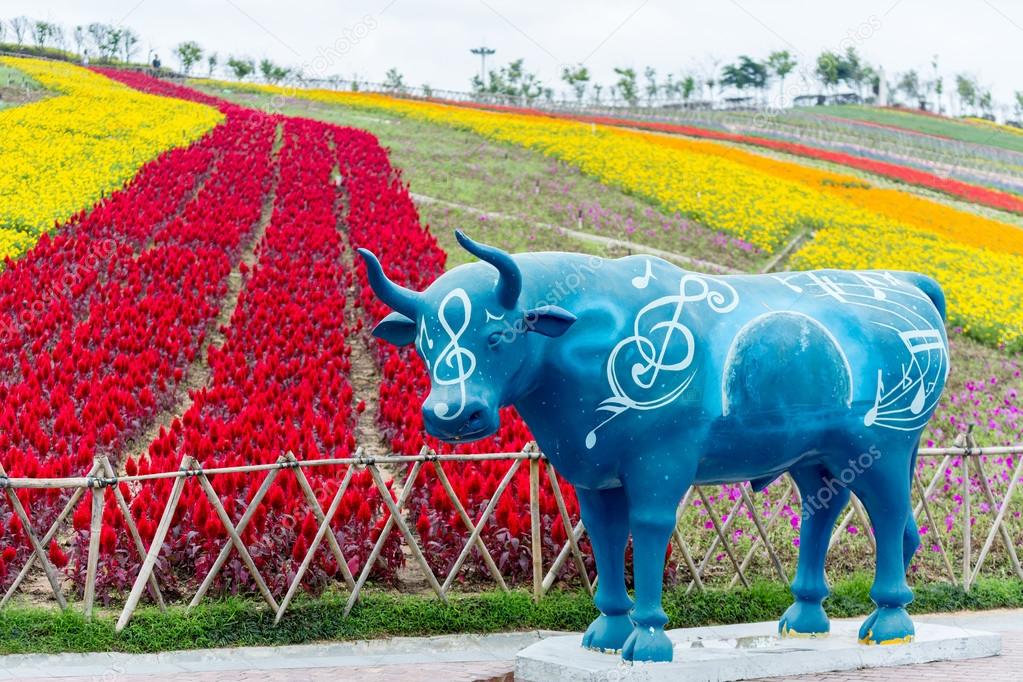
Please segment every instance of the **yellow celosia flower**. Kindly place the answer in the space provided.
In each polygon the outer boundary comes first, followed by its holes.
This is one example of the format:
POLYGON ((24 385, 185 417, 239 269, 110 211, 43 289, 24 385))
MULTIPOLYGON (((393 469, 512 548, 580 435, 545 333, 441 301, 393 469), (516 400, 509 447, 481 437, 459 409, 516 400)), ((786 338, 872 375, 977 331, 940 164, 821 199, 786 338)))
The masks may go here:
POLYGON ((0 111, 0 258, 19 255, 33 245, 40 234, 120 187, 135 174, 141 166, 168 148, 187 145, 205 134, 224 117, 216 109, 191 102, 145 94, 83 68, 67 63, 18 58, 0 58, 0 62, 27 73, 55 95, 40 101, 0 111))

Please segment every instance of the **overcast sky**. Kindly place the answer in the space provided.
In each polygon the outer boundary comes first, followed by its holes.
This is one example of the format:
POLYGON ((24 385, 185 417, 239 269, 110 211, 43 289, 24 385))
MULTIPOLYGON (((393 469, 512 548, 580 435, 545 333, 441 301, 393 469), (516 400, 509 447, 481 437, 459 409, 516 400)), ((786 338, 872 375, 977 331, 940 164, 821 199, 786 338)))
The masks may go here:
POLYGON ((338 75, 380 81, 388 67, 397 67, 411 84, 465 90, 470 76, 479 71, 479 61, 468 49, 482 43, 495 49, 498 64, 520 57, 549 84, 556 84, 562 64, 584 62, 598 81, 611 82, 613 66, 654 67, 661 73, 702 73, 743 53, 761 59, 774 49, 787 49, 810 68, 819 51, 853 45, 872 63, 883 65, 890 81, 896 72, 912 68, 930 77, 932 56, 939 55, 939 69, 945 76, 968 71, 993 91, 996 101, 1009 102, 1015 90, 1023 90, 1023 3, 1015 0, 703 0, 699 2, 659 0, 514 1, 498 0, 369 0, 365 1, 317 0, 91 0, 87 1, 3 0, 0 15, 7 18, 22 14, 72 25, 98 21, 129 26, 142 35, 140 59, 152 48, 173 66, 172 47, 182 40, 195 40, 222 55, 241 54, 301 67, 310 76, 338 75))

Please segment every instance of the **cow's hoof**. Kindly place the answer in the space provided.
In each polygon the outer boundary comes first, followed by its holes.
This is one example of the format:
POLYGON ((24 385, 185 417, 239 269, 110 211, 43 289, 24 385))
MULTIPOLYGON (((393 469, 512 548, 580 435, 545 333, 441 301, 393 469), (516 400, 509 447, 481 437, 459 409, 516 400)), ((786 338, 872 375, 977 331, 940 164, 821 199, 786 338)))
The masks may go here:
POLYGON ((582 639, 582 645, 586 648, 608 653, 618 653, 634 630, 634 624, 627 615, 616 615, 610 616, 601 614, 589 625, 582 639))
POLYGON ((786 611, 781 618, 778 625, 779 634, 783 637, 817 637, 826 636, 830 630, 829 620, 820 602, 796 600, 786 611))
POLYGON ((637 625, 625 643, 622 649, 622 657, 624 661, 667 662, 672 661, 673 644, 661 628, 645 627, 637 625))
POLYGON ((902 644, 912 642, 915 634, 915 628, 908 614, 904 608, 879 607, 868 617, 861 627, 859 633, 859 643, 870 645, 881 645, 902 644))

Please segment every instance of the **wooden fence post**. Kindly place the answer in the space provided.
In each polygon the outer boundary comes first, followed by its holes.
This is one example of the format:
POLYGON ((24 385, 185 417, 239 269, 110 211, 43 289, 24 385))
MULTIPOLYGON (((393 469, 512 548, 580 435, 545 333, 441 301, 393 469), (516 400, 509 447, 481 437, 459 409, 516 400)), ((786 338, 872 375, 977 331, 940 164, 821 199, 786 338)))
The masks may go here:
MULTIPOLYGON (((112 486, 114 496, 140 559, 144 560, 147 553, 128 505, 117 484, 112 486)), ((149 591, 161 611, 166 611, 166 606, 164 601, 155 576, 151 574, 149 578, 149 591)), ((102 470, 107 477, 113 479, 116 475, 106 455, 102 455, 100 459, 102 470)))
POLYGON ((190 474, 194 460, 191 456, 185 455, 182 459, 178 475, 175 479, 165 508, 142 566, 115 627, 115 632, 121 632, 127 624, 135 610, 155 565, 156 560, 162 547, 178 504, 186 479, 190 474))
MULTIPOLYGON (((548 481, 551 486, 571 551, 575 559, 578 571, 588 592, 592 597, 594 590, 586 570, 584 559, 575 538, 568 513, 553 464, 547 460, 548 481)), ((545 594, 548 588, 544 580, 541 586, 542 594, 545 594)))
MULTIPOLYGON (((48 558, 46 552, 35 535, 26 511, 14 489, 5 486, 5 490, 15 514, 22 525, 23 530, 28 538, 35 554, 38 558, 57 601, 63 611, 67 606, 66 600, 62 592, 60 582, 55 569, 48 558)), ((0 479, 7 479, 6 471, 0 463, 0 479)))
POLYGON ((538 602, 543 594, 542 551, 540 522, 541 522, 540 510, 539 467, 539 454, 535 449, 535 444, 527 444, 525 451, 529 453, 530 516, 531 522, 531 543, 533 578, 533 591, 534 601, 538 602))
MULTIPOLYGON (((80 487, 75 489, 61 512, 53 522, 50 528, 40 541, 41 546, 48 546, 51 541, 60 529, 63 522, 77 505, 86 490, 80 487)), ((0 610, 6 605, 30 571, 33 564, 38 557, 34 551, 28 557, 22 568, 10 586, 0 602, 0 610)), ((87 475, 92 475, 95 471, 94 467, 87 475)), ((2 471, 2 465, 0 465, 0 471, 2 471)))
POLYGON ((963 533, 963 574, 962 579, 964 590, 968 593, 971 587, 972 555, 971 499, 969 461, 969 453, 961 456, 961 469, 963 477, 962 493, 963 533))
MULTIPOLYGON (((89 543, 84 598, 84 614, 87 621, 92 619, 96 585, 96 578, 98 564, 106 488, 105 482, 89 476, 93 483, 91 487, 91 511, 89 543)), ((100 467, 99 458, 95 458, 93 467, 94 471, 100 467)))
MULTIPOLYGON (((454 490, 440 462, 435 459, 433 463, 438 478, 467 530, 472 534, 475 529, 475 525, 454 490)), ((489 550, 481 537, 477 536, 475 544, 492 576, 504 592, 509 592, 509 589, 489 550)), ((429 455, 437 455, 432 450, 429 455)), ((444 585, 449 585, 446 579, 444 585)))

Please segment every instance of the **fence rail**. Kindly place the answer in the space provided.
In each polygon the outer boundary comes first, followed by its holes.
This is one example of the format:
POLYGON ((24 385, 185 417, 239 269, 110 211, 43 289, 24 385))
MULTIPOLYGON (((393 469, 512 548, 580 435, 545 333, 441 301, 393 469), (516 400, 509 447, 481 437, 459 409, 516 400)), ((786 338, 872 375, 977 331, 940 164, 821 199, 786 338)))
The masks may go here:
MULTIPOLYGON (((200 603, 232 553, 236 552, 278 622, 291 604, 314 557, 325 540, 350 594, 343 614, 347 615, 355 605, 389 536, 395 531, 438 598, 447 601, 452 585, 475 548, 496 585, 506 592, 509 588, 481 534, 521 465, 528 465, 533 598, 540 600, 551 588, 568 559, 575 563, 583 586, 592 594, 594 587, 587 572, 580 542, 586 530, 581 520, 573 524, 552 463, 531 443, 520 452, 440 455, 426 448, 416 456, 364 456, 360 447, 352 457, 300 461, 289 451, 273 463, 203 469, 192 456, 185 456, 177 470, 119 477, 105 456, 97 457, 85 476, 58 478, 9 477, 0 464, 0 484, 33 549, 0 602, 0 609, 10 601, 36 563, 40 566, 59 607, 68 608, 58 571, 45 550, 80 503, 86 491, 92 492, 88 550, 82 608, 87 618, 92 618, 106 495, 112 494, 141 563, 116 625, 118 632, 127 625, 146 591, 161 610, 166 606, 154 569, 186 483, 192 478, 199 484, 228 535, 217 558, 189 602, 189 609, 200 603), (279 603, 264 580, 241 537, 276 478, 289 472, 294 476, 319 527, 282 599, 279 603), (432 467, 447 497, 469 536, 443 581, 433 571, 407 521, 407 504, 422 469, 432 467), (353 575, 331 527, 355 470, 367 470, 386 510, 386 520, 359 575, 353 575), (464 507, 442 467, 443 462, 507 461, 512 463, 476 521, 464 507), (165 480, 173 480, 151 542, 147 549, 119 485, 165 480), (546 571, 542 561, 540 512, 541 468, 545 470, 567 538, 546 571), (44 535, 36 536, 17 490, 72 490, 70 498, 44 535), (210 480, 222 474, 265 474, 237 523, 231 520, 210 480), (321 506, 304 472, 307 468, 346 465, 344 475, 326 510, 321 506), (411 466, 397 499, 393 498, 379 466, 387 464, 411 466)), ((917 499, 912 513, 933 528, 936 522, 929 500, 955 456, 963 461, 962 512, 963 554, 958 575, 947 547, 936 533, 943 569, 949 580, 970 590, 999 535, 1004 543, 1015 574, 1023 580, 1023 571, 1005 518, 1023 470, 1023 456, 1016 462, 1005 494, 999 503, 989 485, 982 464, 984 456, 1023 455, 1023 446, 976 447, 971 434, 962 434, 955 447, 920 448, 918 457, 941 459, 926 486, 916 471, 913 484, 917 499), (972 553, 971 466, 979 479, 984 501, 997 513, 975 561, 972 553)), ((783 506, 789 503, 797 488, 786 474, 782 493, 766 521, 760 518, 746 483, 723 521, 709 512, 714 534, 707 550, 697 556, 677 524, 669 544, 690 576, 687 591, 704 590, 708 567, 720 547, 734 571, 729 586, 750 584, 747 571, 759 551, 766 552, 772 572, 785 583, 790 578, 769 536, 783 506), (748 509, 757 532, 745 555, 737 556, 728 535, 743 506, 748 509)), ((871 527, 861 503, 853 496, 848 510, 833 531, 830 546, 837 544, 854 518, 866 528, 871 527)), ((710 511, 706 490, 693 485, 679 506, 678 519, 691 501, 698 499, 710 511)))

